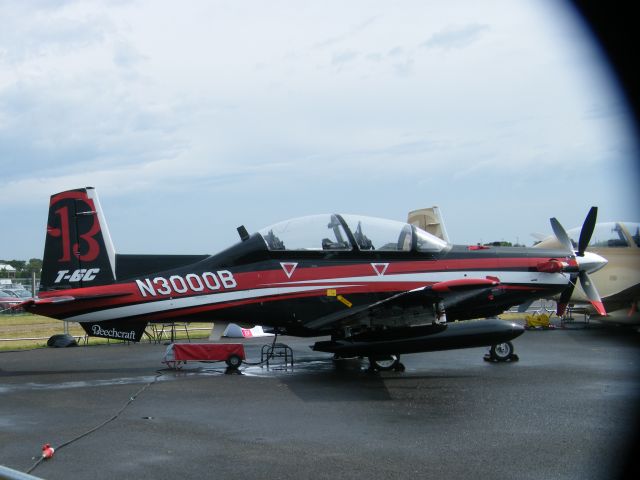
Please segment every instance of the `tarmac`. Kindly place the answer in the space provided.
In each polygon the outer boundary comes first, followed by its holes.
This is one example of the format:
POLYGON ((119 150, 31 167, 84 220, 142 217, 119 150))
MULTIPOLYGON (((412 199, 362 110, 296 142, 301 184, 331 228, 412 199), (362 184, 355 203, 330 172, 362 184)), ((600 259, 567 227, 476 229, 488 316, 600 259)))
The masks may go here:
MULTIPOLYGON (((161 363, 166 345, 145 343, 8 352, 0 352, 0 465, 47 479, 89 478, 93 480, 118 478, 163 479, 217 478, 401 479, 413 478, 618 479, 624 470, 631 479, 633 455, 637 455, 637 416, 640 403, 640 335, 633 330, 592 328, 527 331, 513 342, 520 361, 500 364, 483 361, 486 348, 404 355, 405 372, 369 372, 367 360, 333 362, 330 355, 310 351, 311 339, 279 337, 293 348, 295 359, 293 368, 276 363, 269 367, 243 366, 240 374, 225 374, 225 364, 189 362, 182 370, 171 370, 161 363), (56 448, 53 458, 37 463, 45 442, 56 448)), ((249 361, 260 361, 260 349, 270 338, 255 338, 244 342, 249 361)))

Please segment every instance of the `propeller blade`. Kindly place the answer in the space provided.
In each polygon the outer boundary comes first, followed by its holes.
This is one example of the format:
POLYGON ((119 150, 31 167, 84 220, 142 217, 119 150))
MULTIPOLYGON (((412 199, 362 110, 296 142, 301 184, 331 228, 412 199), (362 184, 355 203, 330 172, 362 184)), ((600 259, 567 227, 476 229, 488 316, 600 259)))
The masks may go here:
POLYGON ((579 274, 581 285, 587 296, 590 302, 599 314, 605 316, 606 312, 600 296, 598 292, 586 271, 582 270, 579 274))
POLYGON ((572 256, 574 253, 573 245, 568 235, 565 230, 559 222, 554 216, 550 221, 552 228, 556 237, 565 248, 572 256))
POLYGON ((584 253, 588 245, 594 230, 596 224, 598 207, 593 206, 588 213, 583 224, 580 235, 578 245, 578 250, 577 255, 581 257, 584 256, 584 253))
POLYGON ((575 282, 578 276, 574 275, 570 275, 570 282, 567 287, 563 290, 557 303, 557 308, 556 312, 557 316, 561 317, 565 312, 575 287, 575 282))

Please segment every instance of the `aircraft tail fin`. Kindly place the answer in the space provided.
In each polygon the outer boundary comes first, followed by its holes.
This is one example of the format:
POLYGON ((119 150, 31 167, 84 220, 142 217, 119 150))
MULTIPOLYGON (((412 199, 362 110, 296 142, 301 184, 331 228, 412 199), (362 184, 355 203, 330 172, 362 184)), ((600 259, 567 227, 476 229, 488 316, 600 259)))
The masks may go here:
POLYGON ((449 243, 450 243, 449 237, 446 229, 442 215, 438 206, 432 206, 434 207, 425 208, 409 212, 407 222, 416 226, 424 230, 449 243))
POLYGON ((52 195, 50 201, 40 291, 45 291, 110 284, 115 281, 115 251, 96 191, 92 186, 68 191, 52 195))

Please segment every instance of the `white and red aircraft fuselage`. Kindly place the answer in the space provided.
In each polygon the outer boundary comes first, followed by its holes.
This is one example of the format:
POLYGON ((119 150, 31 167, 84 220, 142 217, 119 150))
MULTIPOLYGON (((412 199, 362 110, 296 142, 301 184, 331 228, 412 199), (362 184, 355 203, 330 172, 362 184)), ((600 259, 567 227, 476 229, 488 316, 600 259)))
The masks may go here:
POLYGON ((563 249, 463 246, 449 244, 410 224, 354 215, 325 214, 299 218, 273 225, 250 235, 240 226, 240 242, 213 256, 147 255, 122 255, 115 252, 95 190, 89 187, 55 194, 51 198, 39 297, 23 305, 31 312, 63 320, 79 322, 90 335, 139 341, 148 322, 207 320, 266 325, 280 333, 299 336, 331 335, 331 341, 317 342, 314 348, 342 355, 382 355, 498 344, 523 333, 521 326, 498 320, 455 322, 452 321, 494 316, 531 298, 549 297, 563 292, 570 283, 571 272, 592 271, 606 262, 590 254, 587 260, 563 249))

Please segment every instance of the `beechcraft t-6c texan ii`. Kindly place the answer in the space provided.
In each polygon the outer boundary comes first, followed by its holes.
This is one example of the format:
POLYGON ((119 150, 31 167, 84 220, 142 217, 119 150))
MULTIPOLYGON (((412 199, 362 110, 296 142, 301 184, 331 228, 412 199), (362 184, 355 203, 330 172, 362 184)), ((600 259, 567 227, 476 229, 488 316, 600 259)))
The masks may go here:
MULTIPOLYGON (((272 225, 250 235, 243 226, 238 228, 240 242, 212 256, 122 255, 115 252, 95 189, 88 187, 56 194, 51 197, 39 297, 23 304, 29 312, 80 323, 89 335, 139 341, 148 322, 203 321, 244 323, 252 322, 270 327, 277 333, 305 337, 330 336, 330 340, 316 341, 314 350, 334 353, 337 357, 368 356, 373 366, 398 365, 399 354, 482 346, 509 345, 504 354, 512 354, 511 340, 524 332, 521 326, 497 319, 469 320, 496 315, 531 298, 549 297, 567 290, 573 275, 586 275, 607 263, 598 255, 564 249, 543 249, 452 245, 408 223, 354 215, 326 214, 299 218, 272 225)), ((590 233, 583 231, 587 244, 590 233)))

